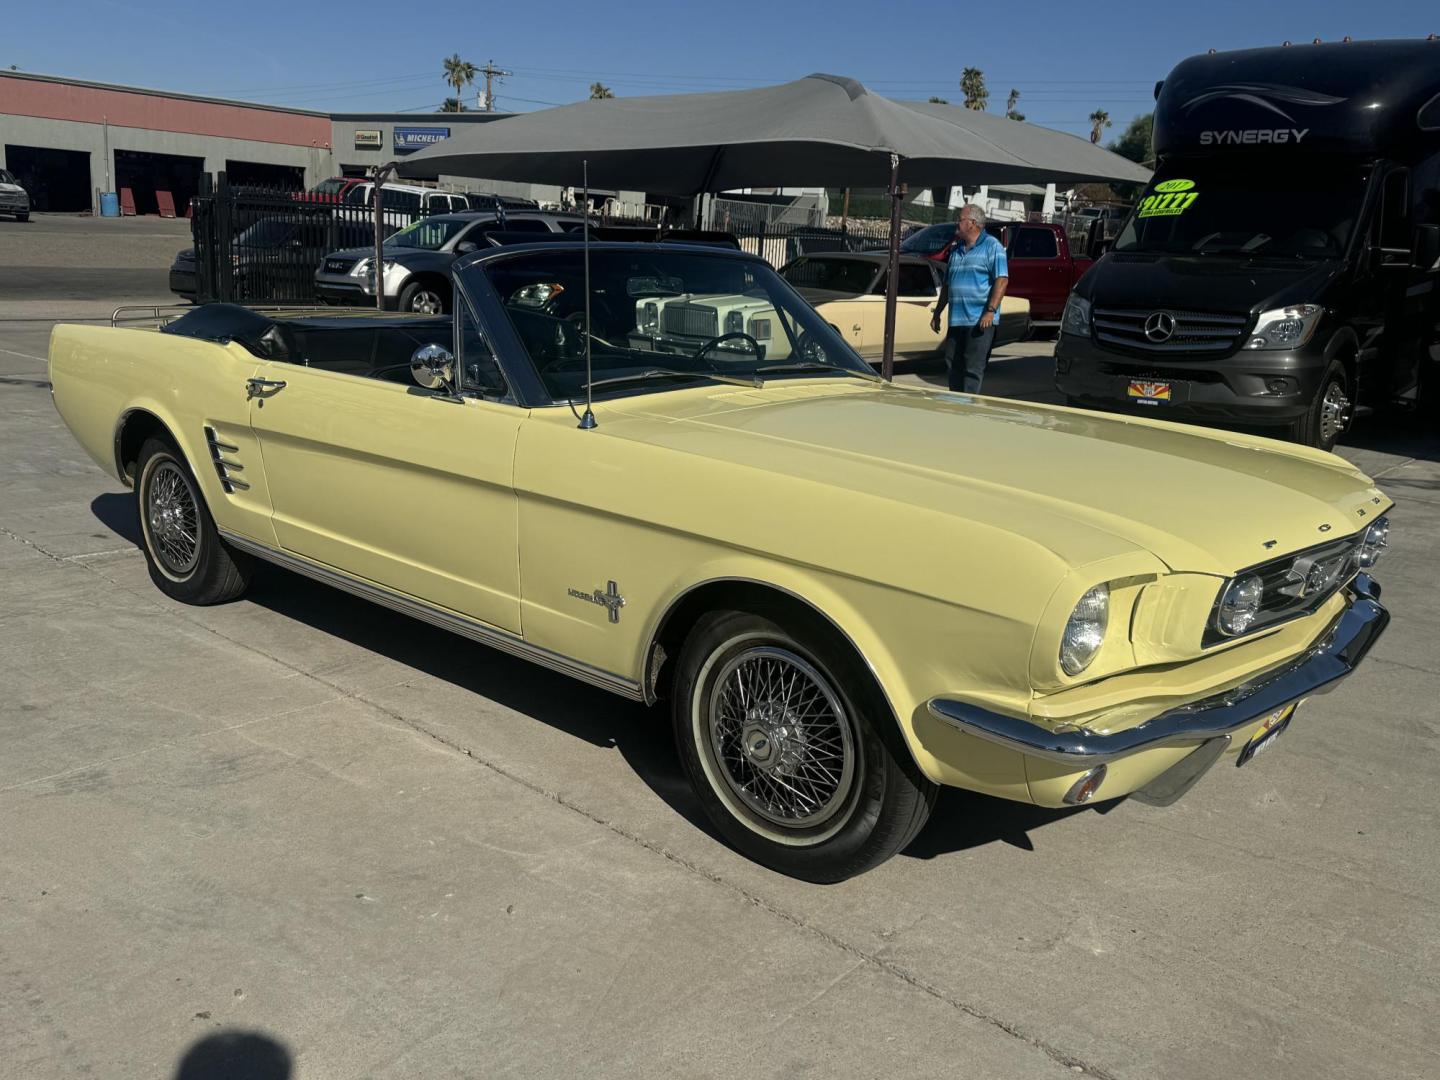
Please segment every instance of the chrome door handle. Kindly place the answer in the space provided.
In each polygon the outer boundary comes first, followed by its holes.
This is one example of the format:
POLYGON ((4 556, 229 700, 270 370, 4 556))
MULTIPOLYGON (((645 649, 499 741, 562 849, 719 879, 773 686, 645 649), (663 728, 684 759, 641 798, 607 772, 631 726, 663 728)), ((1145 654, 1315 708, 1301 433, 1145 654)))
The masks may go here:
POLYGON ((251 378, 246 380, 247 392, 247 401, 253 398, 265 395, 283 388, 288 384, 282 380, 271 380, 260 378, 251 378))

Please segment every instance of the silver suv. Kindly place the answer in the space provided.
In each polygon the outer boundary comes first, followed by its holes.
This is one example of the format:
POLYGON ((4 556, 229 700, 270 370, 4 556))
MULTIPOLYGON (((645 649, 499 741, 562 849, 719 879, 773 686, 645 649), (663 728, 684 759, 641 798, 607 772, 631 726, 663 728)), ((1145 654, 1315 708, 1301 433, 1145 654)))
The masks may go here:
POLYGON ((31 206, 28 194, 11 172, 0 168, 0 215, 11 215, 18 221, 23 222, 29 219, 31 206))
MULTIPOLYGON (((428 314, 449 313, 452 299, 448 274, 451 263, 464 254, 494 245, 502 236, 513 242, 527 234, 567 234, 582 228, 584 219, 578 214, 535 210, 509 212, 503 216, 487 212, 441 214, 423 218, 389 237, 383 244, 383 269, 387 309, 428 314)), ((375 303, 374 247, 330 251, 324 258, 314 276, 316 294, 326 303, 372 307, 375 303)))

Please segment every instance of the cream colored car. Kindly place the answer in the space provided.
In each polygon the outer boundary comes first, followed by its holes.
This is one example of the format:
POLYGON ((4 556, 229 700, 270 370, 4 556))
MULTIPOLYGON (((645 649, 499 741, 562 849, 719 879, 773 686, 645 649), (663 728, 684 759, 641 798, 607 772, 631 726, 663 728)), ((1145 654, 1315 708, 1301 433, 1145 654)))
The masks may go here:
MULTIPOLYGON (((867 360, 878 363, 883 353, 887 252, 829 253, 801 256, 780 269, 780 274, 867 360)), ((920 256, 900 257, 895 332, 896 358, 924 358, 936 355, 944 341, 944 326, 940 334, 931 329, 931 319, 942 285, 943 266, 920 256)), ((1030 331, 1030 303, 1025 298, 1006 296, 1002 302, 994 344, 995 348, 1024 339, 1030 331)))
MULTIPOLYGON (((716 359, 750 363, 757 358, 772 362, 788 359, 791 351, 785 337, 776 330, 774 309, 764 294, 681 294, 639 299, 636 305, 636 328, 651 349, 666 353, 689 354, 697 345, 718 338, 712 354, 716 359)), ((883 355, 887 254, 877 253, 828 253, 797 258, 779 272, 864 360, 879 365, 883 355)), ((922 360, 937 357, 944 342, 944 327, 938 334, 930 325, 941 287, 942 266, 921 257, 901 256, 895 327, 895 355, 898 360, 922 360)), ((1008 295, 1002 302, 994 346, 998 347, 1024 339, 1030 331, 1030 301, 1008 295)))

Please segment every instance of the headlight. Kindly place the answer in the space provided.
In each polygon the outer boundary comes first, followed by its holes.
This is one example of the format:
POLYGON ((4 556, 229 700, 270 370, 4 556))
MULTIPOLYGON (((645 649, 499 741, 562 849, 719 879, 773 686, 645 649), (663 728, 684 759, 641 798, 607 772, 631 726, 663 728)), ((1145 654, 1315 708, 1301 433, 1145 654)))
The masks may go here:
POLYGON ((1108 623, 1109 591, 1108 585, 1102 584, 1091 589, 1083 595, 1066 624, 1059 653, 1062 669, 1070 676, 1078 675, 1088 667, 1101 647, 1108 623))
POLYGON ((1387 517, 1382 517, 1370 525, 1363 538, 1358 555, 1358 563, 1361 568, 1369 568, 1374 566, 1388 543, 1389 523, 1387 517))
POLYGON ((744 323, 744 315, 743 311, 737 309, 727 313, 725 321, 725 333, 743 333, 745 328, 744 323))
POLYGON ((1063 332, 1083 336, 1090 336, 1091 305, 1089 301, 1072 294, 1067 301, 1062 317, 1061 326, 1063 332))
POLYGON ((369 274, 372 260, 368 256, 356 262, 350 271, 348 276, 361 277, 369 274))
POLYGON ((1254 622, 1259 612, 1264 590, 1262 579, 1258 575, 1250 574, 1232 581, 1227 587, 1221 599, 1216 616, 1217 627, 1223 635, 1234 637, 1244 633, 1254 622))
POLYGON ((1302 304, 1266 311, 1259 316, 1255 330, 1245 345, 1245 349, 1256 350, 1290 349, 1301 347, 1311 339, 1318 324, 1323 309, 1318 305, 1302 304))
POLYGON ((642 307, 641 330, 652 335, 657 333, 659 329, 659 323, 658 304, 654 301, 645 301, 642 307))

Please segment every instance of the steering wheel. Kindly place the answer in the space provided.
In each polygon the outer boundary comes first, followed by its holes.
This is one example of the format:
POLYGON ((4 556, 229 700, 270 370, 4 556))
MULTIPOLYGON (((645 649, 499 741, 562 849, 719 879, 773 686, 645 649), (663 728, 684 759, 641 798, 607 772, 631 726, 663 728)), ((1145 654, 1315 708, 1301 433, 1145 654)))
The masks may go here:
POLYGON ((759 359, 763 354, 762 348, 757 340, 747 333, 741 332, 730 332, 708 340, 702 344, 698 350, 693 354, 693 358, 698 359, 711 349, 728 340, 738 338, 742 338, 750 343, 755 358, 759 359))
MULTIPOLYGON (((564 317, 563 321, 572 326, 579 337, 583 347, 583 341, 585 336, 586 316, 584 311, 575 311, 564 317)), ((589 335, 592 340, 610 348, 618 348, 614 344, 591 330, 589 335)))

